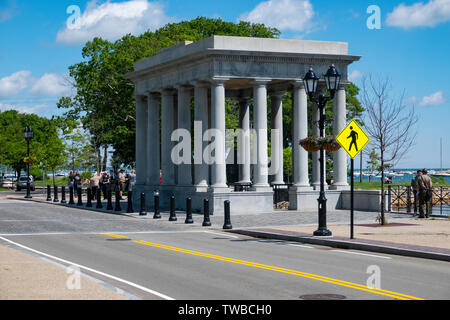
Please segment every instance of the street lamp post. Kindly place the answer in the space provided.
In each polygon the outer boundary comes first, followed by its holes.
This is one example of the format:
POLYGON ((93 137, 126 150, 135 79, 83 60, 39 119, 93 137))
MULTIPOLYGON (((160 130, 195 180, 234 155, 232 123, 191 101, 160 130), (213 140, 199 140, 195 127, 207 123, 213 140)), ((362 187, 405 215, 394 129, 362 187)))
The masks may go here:
MULTIPOLYGON (((317 104, 320 112, 319 127, 321 138, 325 137, 325 123, 326 119, 325 108, 327 102, 334 99, 335 93, 339 85, 341 76, 333 64, 332 64, 324 76, 327 88, 330 92, 330 96, 326 96, 321 93, 317 95, 317 90, 319 78, 318 78, 311 67, 304 78, 306 90, 311 101, 317 104)), ((325 177, 324 173, 325 165, 325 152, 323 147, 321 144, 320 153, 320 193, 318 201, 318 219, 319 225, 318 229, 313 232, 314 236, 330 236, 332 235, 331 231, 327 229, 326 216, 326 208, 327 200, 325 194, 325 177)))
MULTIPOLYGON (((30 142, 33 137, 33 129, 29 126, 28 126, 24 129, 23 133, 24 137, 27 142, 27 157, 29 161, 30 153, 30 142)), ((27 192, 25 198, 27 199, 31 199, 32 197, 30 191, 30 164, 28 160, 27 163, 27 192)))

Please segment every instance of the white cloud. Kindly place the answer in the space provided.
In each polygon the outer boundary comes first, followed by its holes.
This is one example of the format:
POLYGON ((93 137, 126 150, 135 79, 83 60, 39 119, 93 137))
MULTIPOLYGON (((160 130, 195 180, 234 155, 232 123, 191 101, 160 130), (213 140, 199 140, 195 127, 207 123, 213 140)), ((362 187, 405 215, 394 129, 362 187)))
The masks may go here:
POLYGON ((70 95, 72 91, 72 87, 64 77, 60 75, 52 73, 47 73, 38 79, 33 77, 31 71, 25 70, 13 73, 12 75, 0 78, 0 99, 4 99, 14 97, 22 94, 24 90, 28 89, 31 94, 40 96, 49 97, 61 96, 66 95, 70 95))
POLYGON ((67 95, 71 93, 71 87, 66 80, 61 75, 55 74, 45 73, 41 78, 36 81, 31 88, 31 93, 39 95, 48 96, 58 96, 67 95))
POLYGON ((450 0, 432 0, 425 3, 421 2, 415 3, 409 6, 401 4, 395 8, 392 12, 388 14, 386 22, 388 26, 399 27, 406 29, 409 29, 415 27, 433 27, 438 24, 450 21, 450 0))
POLYGON ((14 104, 5 104, 0 102, 0 111, 4 112, 5 111, 11 110, 15 110, 19 112, 20 113, 32 114, 36 114, 43 109, 48 108, 48 104, 38 104, 34 106, 25 106, 14 104))
POLYGON ((365 75, 360 71, 358 70, 355 70, 351 72, 348 76, 348 80, 352 82, 354 82, 359 78, 365 75))
POLYGON ((253 9, 250 13, 246 13, 240 16, 239 20, 248 21, 254 23, 261 23, 267 26, 274 27, 280 30, 289 30, 299 32, 307 31, 311 28, 310 23, 315 13, 312 5, 309 0, 270 0, 268 1, 262 2, 253 9))
POLYGON ((20 71, 12 74, 12 75, 6 77, 0 78, 0 98, 5 98, 14 96, 18 94, 23 90, 29 86, 32 80, 31 73, 32 72, 24 70, 25 71, 20 71))
POLYGON ((113 41, 118 39, 127 34, 137 35, 149 30, 154 30, 174 20, 165 14, 163 4, 146 0, 134 0, 117 3, 114 3, 109 0, 99 5, 96 0, 91 0, 84 11, 74 25, 69 27, 66 25, 63 29, 58 32, 56 42, 72 45, 82 44, 93 39, 95 37, 101 37, 107 40, 113 41))
POLYGON ((428 96, 423 97, 419 104, 421 106, 431 106, 443 104, 445 103, 445 100, 443 96, 443 92, 442 91, 438 91, 428 96))

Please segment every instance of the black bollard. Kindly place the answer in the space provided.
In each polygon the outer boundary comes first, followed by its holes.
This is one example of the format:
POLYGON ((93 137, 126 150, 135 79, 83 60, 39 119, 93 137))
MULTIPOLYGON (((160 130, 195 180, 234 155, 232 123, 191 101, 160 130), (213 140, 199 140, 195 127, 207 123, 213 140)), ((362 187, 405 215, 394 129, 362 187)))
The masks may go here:
POLYGON ((89 188, 87 190, 87 203, 86 207, 91 208, 92 208, 92 190, 93 189, 89 188))
POLYGON ((66 190, 65 186, 62 186, 61 189, 61 202, 62 204, 66 204, 66 190))
POLYGON ((189 196, 186 200, 186 217, 185 224, 193 224, 194 222, 192 216, 192 200, 189 196))
POLYGON ((120 194, 118 190, 118 189, 117 187, 115 194, 115 207, 114 211, 119 212, 122 210, 120 201, 121 197, 120 199, 120 194))
POLYGON ((140 216, 145 216, 147 215, 145 203, 145 193, 141 193, 140 198, 140 216))
POLYGON ((83 206, 82 195, 82 189, 80 185, 77 189, 78 193, 78 199, 77 206, 83 206))
POLYGON ((160 192, 156 191, 154 193, 154 214, 153 219, 161 219, 161 217, 159 207, 159 193, 160 192))
POLYGON ((51 186, 49 185, 47 185, 47 197, 46 201, 52 201, 51 196, 51 186))
POLYGON ((112 193, 110 189, 107 192, 107 210, 113 210, 112 199, 112 193))
POLYGON ((101 192, 100 188, 98 189, 97 190, 97 203, 96 208, 98 209, 102 209, 103 207, 101 200, 101 192))
POLYGON ((127 209, 127 213, 132 213, 134 212, 132 200, 132 191, 128 191, 127 197, 128 203, 127 209))
POLYGON ((211 226, 210 218, 209 213, 209 201, 208 199, 204 199, 204 220, 202 225, 203 227, 207 227, 211 226))
POLYGON ((70 198, 69 199, 69 205, 73 205, 75 204, 74 201, 74 189, 73 187, 69 187, 70 198))
POLYGON ((170 214, 169 221, 174 222, 172 221, 177 221, 177 218, 175 210, 175 198, 173 195, 170 199, 170 214))
POLYGON ((54 189, 54 198, 53 202, 56 203, 60 202, 59 201, 58 196, 58 188, 55 184, 54 189))
POLYGON ((224 212, 225 220, 223 228, 224 230, 231 229, 232 229, 230 214, 230 201, 228 200, 224 202, 224 212))

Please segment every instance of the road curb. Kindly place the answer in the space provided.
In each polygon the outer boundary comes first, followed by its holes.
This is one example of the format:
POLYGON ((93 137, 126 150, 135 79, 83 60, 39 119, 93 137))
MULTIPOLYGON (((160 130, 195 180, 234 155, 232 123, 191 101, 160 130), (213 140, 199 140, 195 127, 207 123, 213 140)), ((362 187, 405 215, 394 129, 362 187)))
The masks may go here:
POLYGON ((397 255, 437 260, 450 262, 450 255, 421 251, 413 250, 390 246, 384 246, 351 241, 336 240, 331 238, 324 238, 310 237, 296 236, 278 233, 272 233, 260 231, 244 229, 227 230, 227 232, 245 235, 260 238, 281 240, 326 246, 343 249, 349 249, 397 255))

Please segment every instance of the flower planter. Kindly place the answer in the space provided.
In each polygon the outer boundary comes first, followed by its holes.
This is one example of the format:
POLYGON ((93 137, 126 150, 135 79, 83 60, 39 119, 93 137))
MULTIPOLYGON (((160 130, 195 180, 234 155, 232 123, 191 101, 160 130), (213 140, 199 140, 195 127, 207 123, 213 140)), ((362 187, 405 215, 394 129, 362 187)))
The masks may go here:
POLYGON ((301 146, 308 152, 316 152, 320 150, 320 146, 316 145, 318 144, 312 143, 301 143, 301 146))
POLYGON ((341 147, 340 145, 332 143, 324 143, 323 145, 324 149, 328 152, 334 152, 338 151, 341 147))

